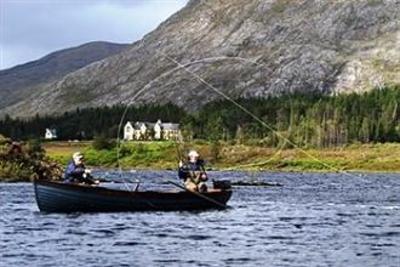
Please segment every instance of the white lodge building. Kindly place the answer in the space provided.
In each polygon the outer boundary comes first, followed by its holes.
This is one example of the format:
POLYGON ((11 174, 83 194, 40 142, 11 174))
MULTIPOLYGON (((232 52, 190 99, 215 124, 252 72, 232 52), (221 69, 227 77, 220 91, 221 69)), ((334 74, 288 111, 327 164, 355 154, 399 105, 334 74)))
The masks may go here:
POLYGON ((47 128, 45 129, 45 133, 44 137, 46 140, 50 140, 57 139, 57 134, 56 129, 51 129, 47 128))
POLYGON ((129 121, 125 124, 124 129, 124 140, 128 141, 137 140, 147 141, 152 140, 176 140, 181 138, 181 132, 179 128, 180 125, 176 123, 162 123, 160 119, 156 123, 144 122, 137 122, 133 124, 129 121))

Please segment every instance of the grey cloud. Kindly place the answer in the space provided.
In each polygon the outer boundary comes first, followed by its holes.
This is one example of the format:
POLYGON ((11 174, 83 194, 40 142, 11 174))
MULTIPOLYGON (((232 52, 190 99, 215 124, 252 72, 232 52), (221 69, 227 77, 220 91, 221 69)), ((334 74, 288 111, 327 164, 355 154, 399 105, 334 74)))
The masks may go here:
POLYGON ((98 1, 43 1, 39 0, 30 2, 26 1, 2 0, 1 38, 0 43, 3 55, 0 69, 9 67, 17 62, 22 63, 43 56, 42 50, 46 54, 56 50, 79 45, 86 42, 98 40, 125 43, 132 43, 156 27, 161 22, 180 9, 186 4, 188 0, 164 1, 125 1, 121 0, 113 1, 102 0, 98 1), (25 51, 28 47, 32 51, 25 51))

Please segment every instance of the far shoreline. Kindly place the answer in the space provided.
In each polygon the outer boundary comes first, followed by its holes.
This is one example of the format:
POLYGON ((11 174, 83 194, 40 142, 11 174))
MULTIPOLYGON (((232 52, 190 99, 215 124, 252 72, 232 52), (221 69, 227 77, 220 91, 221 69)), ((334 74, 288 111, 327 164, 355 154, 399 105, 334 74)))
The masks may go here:
MULTIPOLYGON (((280 170, 243 170, 245 169, 239 170, 220 170, 215 169, 206 171, 211 172, 224 172, 228 173, 231 172, 235 172, 250 173, 248 172, 257 173, 272 173, 276 174, 278 173, 283 174, 287 173, 294 174, 300 174, 304 175, 311 174, 324 174, 331 175, 335 174, 342 175, 351 175, 356 176, 361 175, 386 174, 400 175, 400 171, 374 171, 370 170, 364 171, 355 171, 337 172, 316 170, 302 171, 292 171, 288 170, 284 171, 280 170)), ((123 172, 130 172, 134 171, 141 172, 152 171, 157 172, 166 171, 177 172, 177 170, 165 169, 152 169, 122 169, 123 172)), ((9 179, 3 180, 5 179, 0 179, 0 184, 5 184, 28 183, 32 183, 32 181, 28 180, 9 179)), ((110 171, 117 172, 120 170, 112 167, 108 168, 92 166, 88 166, 92 171, 97 172, 105 172, 110 171)), ((98 177, 101 178, 107 178, 105 177, 98 177)))
POLYGON ((203 140, 196 140, 189 143, 179 144, 172 142, 122 142, 119 154, 115 148, 95 150, 89 142, 78 143, 56 142, 43 143, 48 156, 62 165, 66 165, 73 152, 80 151, 86 155, 86 165, 104 169, 116 169, 120 167, 125 170, 135 169, 140 170, 177 170, 178 160, 177 151, 179 146, 180 154, 184 156, 187 149, 196 149, 207 162, 206 168, 218 171, 232 170, 255 171, 300 172, 313 172, 317 173, 324 172, 352 172, 393 173, 400 172, 400 143, 379 143, 353 144, 341 147, 319 148, 306 148, 302 149, 284 148, 280 149, 256 145, 236 144, 229 142, 221 142, 217 145, 203 140))
POLYGON ((369 174, 400 174, 400 143, 383 143, 353 144, 341 147, 321 148, 305 148, 304 151, 290 148, 279 149, 254 145, 236 144, 229 142, 221 142, 216 149, 213 143, 202 140, 196 140, 190 143, 178 144, 174 142, 122 142, 120 154, 115 147, 104 149, 94 149, 92 142, 64 142, 60 141, 44 142, 43 146, 49 159, 56 162, 65 167, 74 152, 81 151, 86 156, 86 165, 96 171, 118 171, 120 166, 123 171, 177 171, 178 160, 177 153, 177 145, 180 145, 181 155, 188 149, 196 149, 208 163, 205 168, 210 171, 225 172, 243 172, 300 173, 334 173, 346 175, 369 174))

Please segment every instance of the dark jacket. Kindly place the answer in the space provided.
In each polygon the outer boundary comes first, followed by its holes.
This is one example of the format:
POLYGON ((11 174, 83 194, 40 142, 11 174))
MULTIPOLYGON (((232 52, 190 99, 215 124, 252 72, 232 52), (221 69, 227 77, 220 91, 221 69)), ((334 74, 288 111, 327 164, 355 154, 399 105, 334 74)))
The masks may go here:
POLYGON ((65 171, 64 176, 64 180, 67 182, 80 182, 89 183, 89 184, 93 183, 92 179, 91 179, 88 177, 84 177, 85 170, 85 166, 83 164, 79 165, 76 165, 72 159, 68 164, 65 171))
POLYGON ((199 172, 205 173, 204 166, 204 161, 200 160, 199 160, 194 163, 190 162, 186 162, 183 166, 179 168, 178 173, 179 178, 184 180, 184 181, 189 178, 194 178, 194 173, 199 172))

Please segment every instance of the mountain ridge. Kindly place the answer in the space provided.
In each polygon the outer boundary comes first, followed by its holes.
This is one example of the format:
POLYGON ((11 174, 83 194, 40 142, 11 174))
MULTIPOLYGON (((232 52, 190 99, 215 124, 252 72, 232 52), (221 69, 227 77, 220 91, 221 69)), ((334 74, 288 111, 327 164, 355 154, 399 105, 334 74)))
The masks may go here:
POLYGON ((37 60, 32 61, 9 68, 0 71, 0 103, 0 108, 10 105, 26 96, 25 93, 30 94, 38 86, 42 84, 46 84, 59 79, 67 74, 86 66, 91 63, 120 52, 129 46, 126 44, 121 44, 99 41, 94 41, 77 46, 53 52, 37 60))
POLYGON ((263 97, 273 94, 300 92, 323 92, 328 94, 337 93, 360 92, 393 84, 400 84, 400 0, 366 0, 334 1, 302 0, 298 1, 278 0, 251 0, 209 1, 191 0, 184 8, 159 25, 156 29, 120 53, 88 65, 42 87, 30 97, 2 110, 15 116, 25 116, 37 110, 41 115, 56 111, 61 112, 79 108, 119 104, 165 103, 172 102, 192 112, 202 105, 221 97, 197 79, 197 75, 225 94, 231 97, 263 97))

